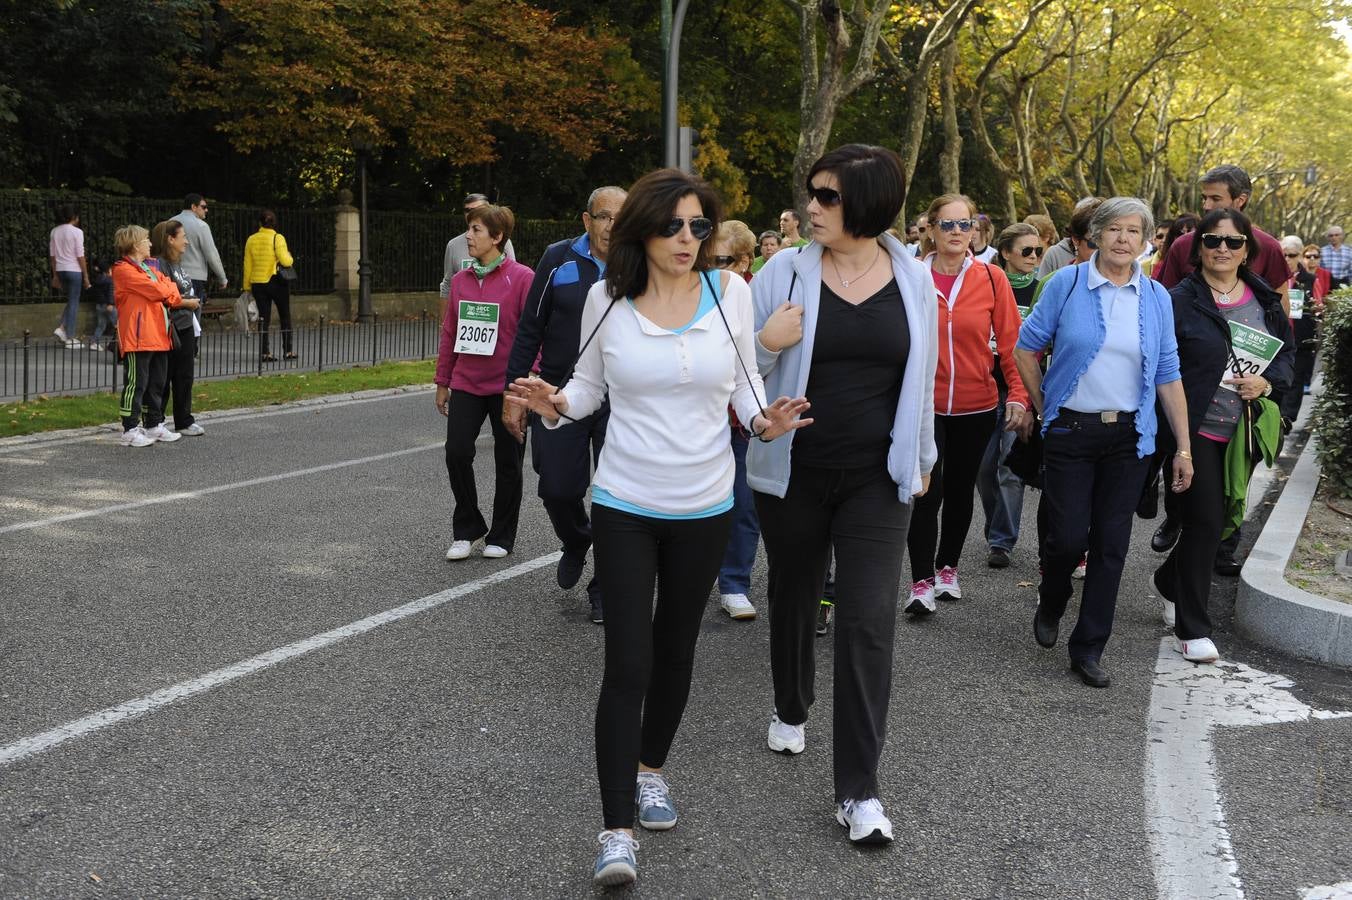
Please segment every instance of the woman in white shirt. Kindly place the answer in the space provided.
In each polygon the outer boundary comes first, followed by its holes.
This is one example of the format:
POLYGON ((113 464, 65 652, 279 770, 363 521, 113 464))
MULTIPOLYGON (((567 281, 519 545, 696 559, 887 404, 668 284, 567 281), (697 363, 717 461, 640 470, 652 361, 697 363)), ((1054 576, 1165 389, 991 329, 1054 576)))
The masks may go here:
POLYGON ((678 820, 662 771, 687 701, 700 622, 728 540, 733 502, 734 463, 727 417, 729 403, 754 436, 767 441, 812 422, 798 417, 809 406, 802 397, 762 405, 765 390, 756 369, 751 295, 744 280, 713 268, 710 238, 720 219, 718 198, 706 183, 673 168, 644 175, 631 189, 613 228, 605 278, 590 290, 582 319, 583 346, 572 379, 559 389, 537 378, 516 379, 509 399, 539 414, 548 428, 590 415, 608 395, 612 414, 593 484, 592 526, 597 574, 606 600, 606 660, 596 719, 596 752, 605 823, 593 878, 598 885, 622 885, 636 879, 634 820, 649 830, 669 830, 678 820))

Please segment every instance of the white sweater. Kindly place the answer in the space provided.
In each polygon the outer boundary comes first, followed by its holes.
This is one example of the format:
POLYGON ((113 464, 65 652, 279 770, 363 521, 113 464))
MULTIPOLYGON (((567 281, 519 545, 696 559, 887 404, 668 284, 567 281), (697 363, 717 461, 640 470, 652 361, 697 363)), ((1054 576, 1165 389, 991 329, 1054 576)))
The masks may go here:
MULTIPOLYGON (((735 470, 727 408, 730 402, 742 423, 751 423, 765 399, 764 386, 756 370, 752 305, 749 287, 742 279, 719 272, 711 276, 725 281, 721 303, 728 327, 715 307, 679 335, 655 325, 638 313, 627 299, 615 302, 562 392, 568 401, 568 415, 577 420, 595 411, 609 393, 611 413, 594 483, 620 500, 667 515, 686 515, 711 508, 731 497, 735 470), (751 379, 747 380, 729 337, 729 328, 751 379)), ((585 341, 612 303, 603 280, 589 290, 582 319, 581 340, 585 341)), ((558 427, 568 421, 560 419, 546 427, 558 427)))

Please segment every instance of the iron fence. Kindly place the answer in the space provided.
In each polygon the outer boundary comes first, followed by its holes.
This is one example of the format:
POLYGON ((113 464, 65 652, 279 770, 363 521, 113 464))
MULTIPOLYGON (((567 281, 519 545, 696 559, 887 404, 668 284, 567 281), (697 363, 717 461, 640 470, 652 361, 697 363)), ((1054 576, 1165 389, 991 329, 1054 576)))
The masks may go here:
MULTIPOLYGON (((195 377, 200 380, 272 374, 285 371, 312 372, 385 362, 435 359, 439 348, 441 321, 425 311, 420 317, 381 319, 377 316, 371 323, 319 320, 318 324, 294 327, 290 336, 294 360, 284 357, 285 339, 275 321, 269 335, 269 350, 278 357, 276 361, 263 361, 259 332, 205 330, 200 340, 195 377)), ((67 349, 61 342, 50 338, 35 339, 26 332, 23 341, 0 341, 0 401, 27 401, 39 395, 58 396, 120 390, 122 383, 122 367, 115 352, 67 349)))

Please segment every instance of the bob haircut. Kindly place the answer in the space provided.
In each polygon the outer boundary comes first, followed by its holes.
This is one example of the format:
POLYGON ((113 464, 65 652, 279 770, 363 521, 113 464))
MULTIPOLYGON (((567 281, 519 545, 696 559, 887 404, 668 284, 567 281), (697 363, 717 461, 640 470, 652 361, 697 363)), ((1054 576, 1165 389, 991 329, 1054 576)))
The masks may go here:
POLYGON ((710 240, 715 241, 728 241, 732 251, 732 255, 739 258, 744 256, 749 257, 753 255, 758 242, 754 234, 746 224, 739 220, 727 220, 721 224, 710 240))
MULTIPOLYGON (((700 204, 702 216, 710 221, 716 234, 721 218, 721 204, 713 188, 701 179, 674 168, 664 168, 643 175, 632 187, 612 227, 605 277, 607 294, 614 300, 642 295, 648 285, 647 240, 658 236, 675 215, 676 206, 685 197, 694 196, 700 204)), ((694 271, 712 270, 712 241, 707 239, 699 244, 694 263, 694 271)))
POLYGON ((150 230, 151 246, 151 256, 158 258, 163 258, 171 262, 177 262, 179 257, 171 254, 168 241, 178 235, 184 229, 182 224, 179 220, 170 219, 158 223, 150 230))
POLYGON ((1034 225, 1022 222, 1011 225, 1002 230, 995 242, 999 257, 999 262, 1003 266, 1005 262, 1004 257, 1005 253, 1012 251, 1014 245, 1020 237, 1036 237, 1041 243, 1041 236, 1038 230, 1034 225))
POLYGON ((477 221, 482 223, 497 247, 501 251, 514 230, 515 218, 509 207, 492 205, 473 208, 465 214, 467 226, 477 221))
POLYGON ((141 241, 148 238, 148 232, 144 227, 137 225, 123 225, 116 230, 114 236, 114 249, 120 257, 130 256, 141 241))
MULTIPOLYGON (((1302 249, 1302 257, 1306 254, 1313 252, 1317 254, 1321 252, 1321 248, 1314 244, 1306 244, 1302 249)), ((1322 265, 1322 258, 1321 260, 1321 267, 1322 265)))
POLYGON ((1135 216, 1139 218, 1141 223, 1141 237, 1143 245, 1153 237, 1155 230, 1154 216, 1148 204, 1139 198, 1127 196, 1120 196, 1110 198, 1097 205, 1089 224, 1089 239, 1100 244, 1103 231, 1116 220, 1135 216))
POLYGON ((844 230, 855 238, 876 238, 893 225, 901 212, 905 188, 905 179, 900 157, 892 150, 875 145, 847 144, 828 152, 817 160, 808 172, 806 186, 811 191, 813 178, 822 171, 834 174, 839 184, 844 230))
POLYGON ((1213 209, 1202 217, 1195 230, 1189 257, 1189 261, 1195 270, 1201 268, 1202 235, 1208 233, 1223 221, 1230 221, 1234 227, 1246 240, 1247 252, 1245 262, 1240 265, 1240 270, 1248 272, 1249 264, 1257 258, 1260 248, 1249 219, 1241 210, 1233 208, 1213 209))

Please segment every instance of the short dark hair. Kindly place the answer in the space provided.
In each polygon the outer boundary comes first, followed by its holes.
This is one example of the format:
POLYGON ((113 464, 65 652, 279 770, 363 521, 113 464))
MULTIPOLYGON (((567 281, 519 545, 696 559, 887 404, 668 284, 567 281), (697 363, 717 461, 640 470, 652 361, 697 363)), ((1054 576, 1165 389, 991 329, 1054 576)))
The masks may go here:
POLYGON ((1068 227, 1068 231, 1071 238, 1082 240, 1088 240, 1090 235, 1090 226, 1095 213, 1103 202, 1102 198, 1094 197, 1081 202, 1072 215, 1068 227))
POLYGON ((797 224, 801 225, 802 219, 801 214, 795 209, 791 208, 787 208, 781 211, 780 216, 787 214, 791 215, 797 224))
POLYGON ((65 203, 57 206, 56 210, 57 220, 58 224, 67 224, 75 220, 79 215, 78 207, 74 204, 70 203, 65 203))
POLYGON ((199 193, 189 193, 185 195, 184 202, 184 208, 189 209, 202 203, 205 198, 199 193))
POLYGON ((1252 195, 1252 182, 1246 171, 1238 166, 1227 164, 1211 168, 1199 178, 1199 184, 1223 184, 1227 187, 1231 200, 1236 199, 1242 195, 1252 195))
POLYGON ((876 238, 892 226, 901 212, 905 191, 904 170, 899 156, 890 149, 874 145, 847 144, 827 152, 814 163, 805 180, 810 192, 815 174, 826 172, 834 174, 839 182, 844 230, 856 238, 876 238))
POLYGON ((259 213, 259 222, 262 227, 276 229, 277 225, 277 219, 274 211, 270 209, 262 209, 259 213))
POLYGON ((1241 210, 1233 208, 1211 210, 1202 217, 1195 230, 1189 256, 1189 261, 1194 269, 1199 269, 1201 265, 1202 236, 1223 221, 1231 221, 1234 227, 1246 239, 1247 251, 1245 262, 1240 265, 1241 271, 1247 271, 1251 262, 1257 259, 1260 248, 1249 219, 1241 210))
POLYGON ((508 206, 489 205, 475 208, 466 213, 466 225, 481 221, 491 237, 499 236, 495 242, 499 250, 503 250, 513 231, 515 222, 514 215, 508 206))
MULTIPOLYGON (((665 168, 643 175, 632 187, 612 228, 605 277, 607 294, 615 300, 637 296, 645 292, 648 282, 648 268, 645 243, 647 239, 657 236, 669 223, 679 202, 686 196, 695 196, 701 206, 703 216, 709 219, 716 231, 721 220, 721 204, 713 188, 701 179, 674 168, 665 168)), ((694 270, 712 269, 712 240, 704 240, 696 253, 694 270)))
POLYGON ((1180 214, 1170 222, 1161 250, 1161 257, 1166 254, 1174 242, 1186 231, 1195 229, 1201 218, 1195 214, 1189 212, 1180 214))

